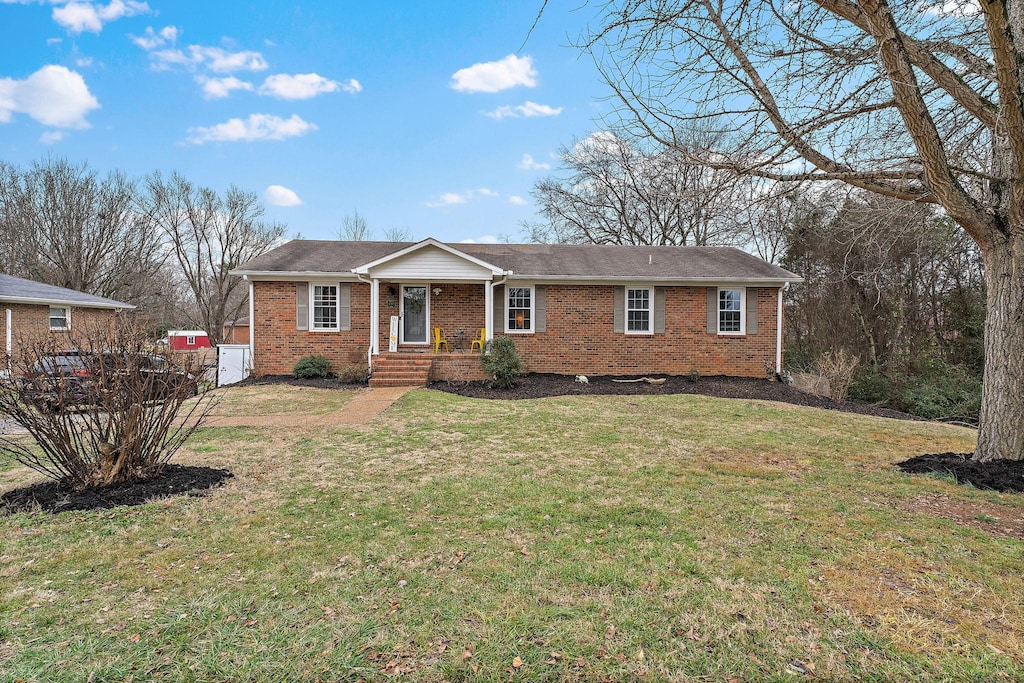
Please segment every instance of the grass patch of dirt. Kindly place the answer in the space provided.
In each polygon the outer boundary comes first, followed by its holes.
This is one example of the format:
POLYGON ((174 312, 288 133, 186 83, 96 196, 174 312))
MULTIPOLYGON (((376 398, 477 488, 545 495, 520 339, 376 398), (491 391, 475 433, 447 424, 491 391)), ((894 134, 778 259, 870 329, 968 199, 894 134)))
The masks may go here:
MULTIPOLYGON (((240 383, 215 390, 220 402, 214 409, 213 416, 224 416, 319 415, 328 414, 339 410, 355 396, 358 390, 351 385, 341 387, 316 385, 310 386, 289 383, 263 384, 244 384, 240 383)), ((320 382, 320 380, 293 380, 297 382, 320 382)), ((324 380, 324 382, 335 382, 335 380, 324 380)))

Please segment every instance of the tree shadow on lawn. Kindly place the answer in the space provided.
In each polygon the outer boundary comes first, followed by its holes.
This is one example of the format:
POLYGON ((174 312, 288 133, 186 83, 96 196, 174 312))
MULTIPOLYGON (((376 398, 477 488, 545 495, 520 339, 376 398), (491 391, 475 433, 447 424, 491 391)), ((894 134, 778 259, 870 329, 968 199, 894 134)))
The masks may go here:
POLYGON ((167 464, 157 473, 141 481, 118 483, 106 486, 75 490, 55 481, 48 481, 12 490, 0 496, 0 515, 8 515, 23 512, 46 512, 54 514, 74 510, 90 510, 139 505, 152 500, 175 495, 204 496, 212 489, 221 485, 233 475, 229 470, 198 466, 184 466, 167 464))
POLYGON ((1002 460, 995 460, 983 463, 971 461, 972 453, 948 453, 926 454, 896 463, 896 467, 909 474, 937 474, 952 476, 958 484, 971 485, 979 489, 988 489, 1001 492, 1016 493, 1024 492, 1024 461, 1002 460))

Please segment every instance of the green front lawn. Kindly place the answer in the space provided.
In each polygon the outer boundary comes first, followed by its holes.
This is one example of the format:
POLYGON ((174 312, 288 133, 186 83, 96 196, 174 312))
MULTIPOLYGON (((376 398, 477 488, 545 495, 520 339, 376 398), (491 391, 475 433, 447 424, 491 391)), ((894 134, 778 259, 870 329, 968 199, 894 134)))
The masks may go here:
MULTIPOLYGON (((207 428, 176 461, 231 468, 236 478, 207 498, 172 498, 136 508, 0 518, 0 666, 4 680, 208 680, 481 680, 793 680, 803 678, 885 680, 1019 680, 1024 678, 1023 542, 1006 528, 1024 514, 1022 497, 962 488, 940 478, 904 476, 890 463, 925 452, 972 450, 973 432, 950 426, 887 420, 769 403, 699 397, 580 397, 511 402, 474 400, 417 389, 368 426, 338 428, 207 428)), ((33 479, 32 472, 19 468, 0 473, 4 491, 33 479)), ((256 407, 279 389, 264 387, 246 394, 256 407)))

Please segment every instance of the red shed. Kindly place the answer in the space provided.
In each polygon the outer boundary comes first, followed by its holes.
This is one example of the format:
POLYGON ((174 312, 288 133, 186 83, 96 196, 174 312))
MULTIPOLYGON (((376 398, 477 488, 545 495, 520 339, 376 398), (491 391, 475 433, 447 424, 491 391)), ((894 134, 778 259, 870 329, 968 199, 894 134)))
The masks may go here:
POLYGON ((172 330, 168 331, 168 348, 173 351, 192 350, 211 347, 210 341, 206 332, 201 330, 172 330))

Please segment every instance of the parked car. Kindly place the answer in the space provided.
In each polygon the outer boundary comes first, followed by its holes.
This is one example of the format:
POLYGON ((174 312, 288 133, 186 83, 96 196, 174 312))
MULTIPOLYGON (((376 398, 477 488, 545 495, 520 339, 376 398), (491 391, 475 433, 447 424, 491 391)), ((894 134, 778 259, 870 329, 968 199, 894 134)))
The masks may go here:
POLYGON ((110 392, 120 393, 122 399, 134 402, 162 401, 174 394, 180 386, 187 386, 191 396, 197 392, 195 377, 175 367, 161 356, 153 354, 117 354, 110 352, 90 353, 71 350, 47 355, 39 359, 23 377, 23 384, 30 399, 40 408, 58 412, 68 408, 101 404, 110 399, 110 392))

